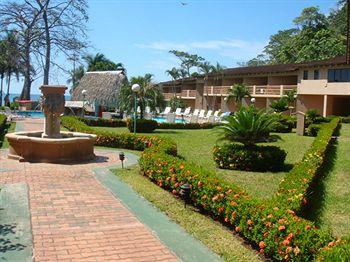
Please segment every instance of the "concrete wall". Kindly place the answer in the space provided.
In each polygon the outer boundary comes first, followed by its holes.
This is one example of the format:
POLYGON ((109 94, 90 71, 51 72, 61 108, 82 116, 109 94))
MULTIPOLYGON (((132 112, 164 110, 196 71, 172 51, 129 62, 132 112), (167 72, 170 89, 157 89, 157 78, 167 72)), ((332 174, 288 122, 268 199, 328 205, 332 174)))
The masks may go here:
POLYGON ((310 109, 316 109, 322 116, 323 110, 323 105, 324 97, 321 95, 299 95, 297 101, 297 111, 306 112, 310 109))

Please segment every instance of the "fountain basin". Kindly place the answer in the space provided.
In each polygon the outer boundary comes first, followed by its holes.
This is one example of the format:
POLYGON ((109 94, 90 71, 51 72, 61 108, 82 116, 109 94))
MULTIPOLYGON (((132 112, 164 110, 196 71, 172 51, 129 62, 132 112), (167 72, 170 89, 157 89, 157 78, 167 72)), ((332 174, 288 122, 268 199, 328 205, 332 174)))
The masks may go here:
POLYGON ((8 158, 22 161, 35 162, 58 163, 70 162, 85 161, 92 160, 95 156, 93 147, 96 139, 96 135, 74 132, 61 132, 61 138, 42 138, 43 132, 39 131, 35 132, 19 132, 7 134, 6 137, 9 143, 9 149, 8 158))

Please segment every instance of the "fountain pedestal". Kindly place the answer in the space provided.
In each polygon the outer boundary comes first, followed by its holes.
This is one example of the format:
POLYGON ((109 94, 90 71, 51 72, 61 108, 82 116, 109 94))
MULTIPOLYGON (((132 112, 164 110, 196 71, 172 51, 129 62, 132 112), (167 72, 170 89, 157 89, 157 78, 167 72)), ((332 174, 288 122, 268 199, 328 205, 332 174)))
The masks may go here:
POLYGON ((41 90, 44 98, 43 103, 43 108, 45 116, 44 131, 19 132, 6 134, 9 144, 8 158, 15 159, 20 161, 39 162, 59 163, 80 162, 90 160, 95 157, 94 150, 94 144, 96 140, 96 135, 74 132, 60 132, 60 115, 63 113, 65 104, 64 93, 67 88, 63 86, 41 86, 41 90))

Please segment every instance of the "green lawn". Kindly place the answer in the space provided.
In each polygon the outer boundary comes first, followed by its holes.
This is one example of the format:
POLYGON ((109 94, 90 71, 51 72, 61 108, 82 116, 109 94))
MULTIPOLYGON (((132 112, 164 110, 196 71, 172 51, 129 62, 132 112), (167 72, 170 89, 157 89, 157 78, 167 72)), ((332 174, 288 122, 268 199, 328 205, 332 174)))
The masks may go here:
POLYGON ((350 163, 349 159, 350 153, 350 124, 343 124, 340 132, 340 136, 334 150, 333 164, 326 174, 321 186, 323 189, 323 205, 321 208, 320 221, 322 226, 331 229, 335 236, 339 236, 350 235, 350 163))
POLYGON ((262 261, 261 257, 256 254, 256 252, 246 246, 241 239, 233 235, 232 232, 225 227, 208 216, 200 213, 193 206, 187 206, 186 210, 182 200, 178 199, 163 189, 152 183, 145 177, 139 175, 139 166, 135 166, 128 170, 118 170, 115 172, 118 177, 132 187, 134 191, 141 195, 169 217, 181 226, 188 232, 203 243, 213 251, 219 255, 226 261, 262 261))
MULTIPOLYGON (((270 197, 276 190, 280 181, 284 176, 286 172, 273 173, 269 172, 265 173, 224 170, 216 168, 215 163, 212 158, 212 151, 213 147, 216 143, 217 135, 213 130, 208 129, 206 130, 157 130, 152 135, 172 138, 173 140, 177 142, 179 154, 185 158, 216 172, 220 176, 224 177, 228 181, 236 183, 245 189, 254 196, 264 198, 270 197)), ((286 163, 291 165, 300 160, 313 141, 313 137, 304 137, 298 136, 294 133, 288 134, 279 134, 283 140, 271 144, 278 146, 287 151, 287 156, 286 163)), ((94 127, 95 129, 112 131, 117 133, 128 132, 127 128, 116 128, 94 127)))

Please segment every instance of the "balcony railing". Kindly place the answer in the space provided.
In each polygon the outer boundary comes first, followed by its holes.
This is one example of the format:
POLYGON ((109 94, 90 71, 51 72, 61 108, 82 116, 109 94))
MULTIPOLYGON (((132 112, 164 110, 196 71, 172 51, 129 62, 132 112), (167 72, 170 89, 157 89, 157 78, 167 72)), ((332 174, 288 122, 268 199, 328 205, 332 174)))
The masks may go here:
MULTIPOLYGON (((176 93, 175 95, 176 97, 180 97, 186 99, 195 99, 196 97, 196 90, 182 90, 181 93, 176 93)), ((164 96, 166 100, 170 100, 174 95, 174 93, 163 93, 164 96)))
MULTIPOLYGON (((251 95, 259 97, 260 96, 265 97, 269 96, 274 97, 279 97, 284 95, 288 92, 297 89, 297 85, 256 85, 252 86, 248 86, 248 89, 251 95)), ((231 89, 231 86, 208 86, 204 88, 204 95, 207 96, 224 96, 228 94, 230 89, 231 89)))

